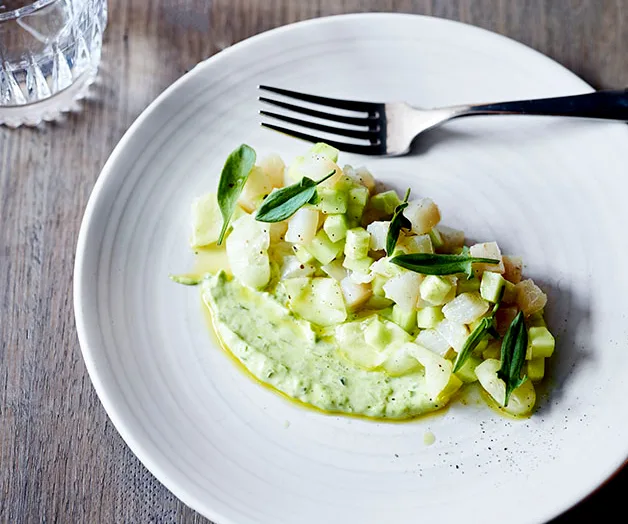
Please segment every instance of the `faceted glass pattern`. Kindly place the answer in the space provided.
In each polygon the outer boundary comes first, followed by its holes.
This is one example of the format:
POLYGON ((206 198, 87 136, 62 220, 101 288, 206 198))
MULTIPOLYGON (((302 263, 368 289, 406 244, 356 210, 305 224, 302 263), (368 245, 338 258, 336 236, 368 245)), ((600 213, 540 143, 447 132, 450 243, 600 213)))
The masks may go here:
POLYGON ((85 96, 88 87, 95 79, 101 55, 102 38, 107 19, 107 0, 40 0, 36 2, 0 2, 0 124, 16 127, 22 124, 37 125, 43 120, 54 120, 61 113, 73 108, 77 100, 85 96))

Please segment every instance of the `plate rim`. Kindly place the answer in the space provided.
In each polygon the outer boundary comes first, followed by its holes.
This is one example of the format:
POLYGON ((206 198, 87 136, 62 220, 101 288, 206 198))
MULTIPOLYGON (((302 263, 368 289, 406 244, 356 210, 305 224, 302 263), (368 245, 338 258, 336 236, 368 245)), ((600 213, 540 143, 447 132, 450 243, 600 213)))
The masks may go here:
MULTIPOLYGON (((305 26, 323 25, 341 19, 351 22, 363 19, 377 19, 398 20, 421 19, 426 22, 474 32, 481 36, 493 38, 514 48, 518 48, 562 70, 562 74, 571 76, 574 82, 581 85, 583 92, 592 91, 593 87, 575 73, 557 61, 529 46, 505 35, 474 25, 456 20, 421 14, 390 12, 370 12, 341 14, 308 19, 276 27, 248 37, 204 59, 165 88, 135 119, 116 144, 102 168, 93 187, 83 214, 77 240, 73 276, 73 296, 75 325, 81 352, 90 380, 107 415, 116 430, 130 450, 154 477, 184 504, 208 519, 221 524, 237 524, 231 518, 204 504, 196 497, 173 480, 136 435, 132 428, 128 427, 119 415, 116 403, 109 395, 110 386, 101 379, 96 361, 97 350, 92 340, 83 311, 85 290, 83 284, 86 268, 84 259, 88 245, 88 232, 95 217, 95 211, 107 184, 115 179, 115 165, 130 141, 146 120, 172 95, 188 82, 215 64, 228 59, 234 53, 285 32, 291 32, 305 26)), ((566 512, 591 496, 613 479, 628 461, 628 456, 622 459, 620 464, 603 477, 592 482, 584 495, 576 494, 573 501, 555 507, 554 513, 545 516, 551 520, 566 512)))

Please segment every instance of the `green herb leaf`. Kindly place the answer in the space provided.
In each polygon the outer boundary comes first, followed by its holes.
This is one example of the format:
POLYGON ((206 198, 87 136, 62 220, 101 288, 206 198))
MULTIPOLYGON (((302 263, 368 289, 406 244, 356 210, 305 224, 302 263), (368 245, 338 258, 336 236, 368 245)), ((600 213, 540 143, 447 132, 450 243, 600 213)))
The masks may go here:
POLYGON ((227 231, 239 197, 242 191, 256 160, 256 154, 255 150, 246 144, 242 144, 229 155, 223 167, 218 185, 217 198, 218 203, 223 219, 223 224, 218 241, 218 245, 222 244, 225 235, 227 231))
POLYGON ((511 393, 525 381, 527 377, 521 377, 521 372, 525 359, 528 340, 527 330, 525 325, 523 312, 519 312, 510 325, 504 337, 501 349, 501 366, 497 374, 506 384, 504 406, 507 406, 511 393))
POLYGON ((418 253, 416 254, 405 254, 394 257, 389 261, 411 271, 426 275, 448 275, 460 273, 466 273, 468 278, 473 277, 473 272, 472 263, 498 264, 499 260, 484 258, 478 258, 462 255, 440 254, 418 253))
POLYGON ((184 285, 191 286, 195 286, 201 283, 204 279, 204 275, 174 275, 170 274, 169 277, 173 282, 184 285))
POLYGON ((305 177, 304 177, 297 183, 272 192, 264 201, 256 213, 255 220, 270 223, 283 221, 289 218, 299 209, 306 204, 314 204, 318 203, 319 198, 316 190, 316 186, 334 175, 336 171, 334 170, 317 182, 305 177))
POLYGON ((411 189, 408 187, 403 202, 396 207, 388 229, 386 241, 386 253, 390 256, 393 252, 398 240, 398 238, 402 228, 409 229, 411 228, 411 223, 403 214, 403 210, 408 207, 408 200, 411 189))
POLYGON ((454 363, 453 372, 458 372, 471 354, 483 339, 488 335, 498 338, 499 336, 496 330, 496 325, 495 316, 500 305, 503 294, 503 289, 489 316, 482 318, 480 322, 473 331, 467 338, 461 350, 458 354, 454 363))

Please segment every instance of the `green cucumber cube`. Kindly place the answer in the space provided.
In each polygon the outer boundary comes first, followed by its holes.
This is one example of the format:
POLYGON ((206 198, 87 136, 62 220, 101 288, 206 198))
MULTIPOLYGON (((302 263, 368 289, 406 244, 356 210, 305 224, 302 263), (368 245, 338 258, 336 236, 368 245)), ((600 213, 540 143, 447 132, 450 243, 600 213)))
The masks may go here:
POLYGON ((378 314, 380 318, 392 321, 393 308, 394 307, 390 306, 379 311, 378 314))
POLYGON ((482 277, 480 287, 480 294, 482 298, 490 302, 495 303, 498 301, 504 288, 506 280, 500 274, 488 271, 485 271, 482 277))
POLYGON ((346 192, 319 186, 317 190, 319 201, 314 207, 324 214, 342 214, 347 212, 348 202, 348 195, 346 192))
POLYGON ((480 286, 481 284, 478 278, 474 277, 470 279, 462 278, 458 279, 457 284, 457 288, 456 293, 459 294, 471 292, 476 292, 480 291, 480 286))
POLYGON ((417 326, 422 329, 429 329, 434 328, 438 323, 444 319, 444 316, 442 312, 442 307, 438 306, 431 306, 422 308, 417 311, 417 326))
POLYGON ((517 297, 516 285, 509 281, 504 279, 505 280, 504 289, 502 300, 503 304, 515 304, 517 297))
POLYGON ((305 248, 302 246, 297 244, 293 244, 292 249, 294 253, 297 258, 301 263, 306 264, 313 262, 315 260, 313 255, 305 248))
POLYGON ((383 288, 384 284, 388 281, 388 278, 382 275, 376 274, 373 279, 371 283, 373 295, 380 297, 385 297, 385 292, 383 288))
POLYGON ((378 319, 375 319, 367 324, 363 332, 366 343, 377 349, 379 351, 383 351, 392 340, 392 335, 383 322, 378 319))
POLYGON ((345 238, 349 228, 347 219, 344 214, 329 214, 326 218, 323 225, 323 229, 333 243, 345 238))
POLYGON ((314 257, 317 260, 323 265, 329 264, 333 260, 342 252, 344 241, 332 242, 325 232, 321 228, 312 240, 306 247, 306 248, 314 257))
POLYGON ((453 286, 450 280, 437 275, 427 275, 421 283, 420 286, 420 295, 422 299, 432 304, 438 305, 444 303, 444 302, 448 295, 452 290, 453 286))
POLYGON ((543 314, 543 310, 540 311, 535 313, 531 315, 528 319, 528 326, 531 327, 546 327, 546 325, 543 314))
POLYGON ((478 357, 482 357, 484 350, 487 349, 489 342, 489 338, 485 337, 478 343, 472 354, 478 357))
POLYGON ((387 308, 393 305, 394 303, 393 301, 382 296, 372 295, 369 299, 364 306, 365 309, 376 310, 387 308))
POLYGON ((545 358, 541 357, 537 357, 527 361, 527 368, 526 373, 532 382, 538 382, 542 380, 544 376, 545 368, 545 358))
POLYGON ((475 382, 478 380, 475 372, 475 368, 482 363, 482 359, 472 355, 467 358, 462 367, 456 372, 456 376, 460 379, 465 383, 470 383, 475 382))
POLYGON ((555 340, 553 336, 546 327, 530 327, 528 330, 528 345, 525 359, 530 360, 542 357, 548 358, 552 356, 555 348, 555 340))
POLYGON ((492 340, 494 341, 489 342, 485 350, 483 350, 482 355, 483 359, 494 359, 499 360, 501 356, 501 342, 496 340, 492 340))
POLYGON ((323 142, 319 142, 314 145, 309 151, 313 154, 321 155, 327 158, 333 162, 337 162, 339 153, 339 150, 323 142))
POLYGON ((417 324, 417 319, 416 310, 406 310, 402 308, 397 304, 393 305, 392 317, 392 321, 406 331, 406 332, 411 333, 416 328, 417 324))
POLYGON ((404 248, 408 253, 434 253, 433 245, 429 235, 415 235, 404 238, 400 243, 399 246, 404 248))
POLYGON ((373 262, 373 258, 367 256, 367 257, 360 259, 354 259, 347 257, 345 257, 342 264, 345 268, 355 272, 362 273, 368 273, 370 267, 373 262))
POLYGON ((370 208, 376 211, 381 215, 388 216, 393 214, 395 209, 402 202, 395 190, 390 190, 374 195, 370 201, 370 208))
POLYGON ((360 186, 359 187, 355 187, 349 190, 348 194, 347 211, 347 217, 350 223, 357 225, 361 222, 363 214, 369 200, 369 191, 366 187, 360 186))
POLYGON ((435 251, 436 250, 443 247, 444 245, 444 241, 440 232, 436 227, 434 227, 428 233, 435 251))
POLYGON ((346 257, 356 260, 366 258, 368 254, 370 243, 370 234, 363 228, 357 227, 348 230, 346 234, 346 241, 344 251, 346 257))

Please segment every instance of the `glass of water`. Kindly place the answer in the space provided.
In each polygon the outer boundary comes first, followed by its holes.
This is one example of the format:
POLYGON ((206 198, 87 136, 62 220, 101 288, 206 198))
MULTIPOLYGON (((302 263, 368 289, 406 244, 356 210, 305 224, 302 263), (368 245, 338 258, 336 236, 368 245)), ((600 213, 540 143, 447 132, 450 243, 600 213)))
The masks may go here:
POLYGON ((102 38, 107 18, 107 0, 0 0, 0 124, 16 127, 22 125, 37 125, 42 121, 54 120, 63 112, 73 109, 77 100, 85 96, 90 85, 95 79, 101 54, 102 38))

